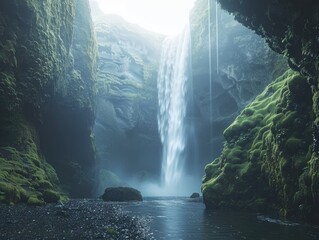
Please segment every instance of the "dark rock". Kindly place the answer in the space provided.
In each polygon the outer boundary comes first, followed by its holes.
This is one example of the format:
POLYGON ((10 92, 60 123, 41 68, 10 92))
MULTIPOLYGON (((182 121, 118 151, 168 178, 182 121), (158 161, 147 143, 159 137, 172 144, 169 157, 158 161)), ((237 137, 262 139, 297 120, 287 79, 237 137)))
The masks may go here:
POLYGON ((251 104, 247 106, 231 125, 224 132, 226 142, 221 156, 212 163, 206 166, 202 188, 204 200, 207 208, 247 208, 259 211, 276 211, 285 216, 307 216, 316 215, 315 211, 310 209, 316 209, 317 205, 307 202, 308 182, 312 180, 308 177, 308 169, 304 167, 310 161, 311 157, 308 153, 312 147, 313 139, 311 134, 313 114, 312 109, 311 89, 306 80, 298 72, 289 71, 269 85, 264 92, 257 97, 251 104), (298 179, 304 179, 298 184, 291 184, 298 179))
MULTIPOLYGON (((304 84, 296 77, 288 85, 291 96, 287 99, 291 101, 286 107, 287 98, 278 99, 278 105, 284 105, 270 116, 275 120, 275 115, 282 112, 290 124, 277 124, 282 120, 279 115, 270 130, 275 135, 267 137, 263 128, 263 139, 257 144, 260 135, 250 135, 251 131, 239 127, 237 119, 225 132, 228 137, 228 143, 219 159, 206 167, 206 176, 204 180, 204 185, 210 185, 206 181, 219 175, 224 176, 217 181, 204 191, 204 200, 207 206, 218 207, 229 205, 235 205, 242 208, 246 208, 250 205, 260 206, 274 206, 282 215, 300 217, 317 224, 319 223, 319 178, 318 169, 319 163, 317 143, 317 133, 319 114, 318 94, 319 76, 319 52, 318 43, 319 3, 315 1, 292 1, 288 0, 278 1, 261 0, 257 2, 252 0, 219 0, 221 6, 234 15, 237 20, 263 37, 273 50, 284 55, 289 58, 289 65, 294 71, 298 71, 304 78, 304 84), (238 194, 253 201, 237 204, 231 203, 230 199, 241 199, 238 194), (294 85, 308 86, 307 96, 302 95, 303 90, 295 91, 294 85), (250 159, 245 157, 247 150, 247 142, 254 142, 250 152, 250 159), (236 179, 236 186, 226 183, 229 179, 236 179), (244 187, 246 180, 251 178, 249 189, 244 187), (295 110, 296 114, 286 115, 289 109, 295 110), (239 171, 238 165, 247 166, 250 170, 243 168, 239 171), (233 165, 241 159, 246 159, 241 164, 233 165), (261 167, 255 164, 255 160, 260 161, 261 167), (299 125, 301 119, 303 125, 299 125), (256 198, 257 194, 261 198, 256 198), (271 198, 265 201, 267 197, 271 198)), ((248 128, 255 129, 252 125, 245 121, 248 128)), ((270 97, 265 103, 269 105, 270 97)))
POLYGON ((69 44, 70 59, 65 67, 69 69, 64 79, 57 82, 53 101, 47 111, 42 130, 42 142, 45 146, 46 159, 55 169, 61 183, 73 198, 88 197, 92 194, 92 187, 94 184, 94 177, 93 169, 95 161, 95 155, 91 131, 93 127, 95 116, 95 93, 96 71, 96 64, 97 50, 93 25, 91 18, 90 9, 88 0, 77 0, 73 3, 75 12, 70 40, 69 44))
POLYGON ((120 202, 131 201, 143 201, 142 195, 141 195, 140 191, 137 190, 133 188, 127 187, 117 187, 113 188, 106 188, 104 194, 102 195, 102 199, 105 201, 116 201, 120 202))
POLYGON ((59 193, 56 192, 51 190, 47 190, 43 192, 43 198, 46 203, 56 203, 60 200, 60 196, 59 193))
POLYGON ((208 7, 207 0, 198 0, 193 8, 191 16, 192 58, 193 86, 193 95, 195 110, 194 119, 198 142, 199 152, 199 159, 203 159, 202 165, 206 164, 209 160, 217 158, 222 150, 224 142, 223 132, 240 113, 246 105, 254 99, 257 95, 261 93, 268 84, 282 74, 288 69, 285 58, 274 52, 270 49, 262 38, 236 21, 232 15, 218 7, 219 33, 218 49, 217 50, 216 34, 215 4, 211 6, 211 18, 210 29, 211 38, 209 38, 207 9, 208 7), (211 56, 211 68, 209 65, 209 59, 211 56), (218 65, 216 54, 218 50, 218 65))
POLYGON ((189 197, 192 198, 199 198, 200 196, 200 194, 198 193, 194 193, 189 197))
POLYGON ((88 0, 70 0, 49 2, 26 0, 19 1, 0 1, 0 128, 0 201, 8 203, 26 202, 32 205, 42 205, 45 201, 56 202, 63 194, 57 185, 62 184, 74 196, 89 196, 92 188, 91 171, 93 167, 95 155, 91 137, 91 131, 94 120, 94 93, 93 88, 95 77, 95 44, 89 9, 88 0))
MULTIPOLYGON (((152 33, 126 21, 119 16, 105 15, 95 19, 95 27, 99 52, 97 80, 97 100, 96 119, 94 128, 97 151, 97 160, 102 168, 111 170, 120 168, 127 179, 132 177, 137 178, 143 174, 139 166, 143 165, 144 170, 147 176, 158 176, 161 165, 161 146, 157 123, 157 108, 158 104, 157 95, 157 74, 161 51, 162 36, 152 33)), ((99 189, 101 195, 106 186, 101 178, 99 189)))

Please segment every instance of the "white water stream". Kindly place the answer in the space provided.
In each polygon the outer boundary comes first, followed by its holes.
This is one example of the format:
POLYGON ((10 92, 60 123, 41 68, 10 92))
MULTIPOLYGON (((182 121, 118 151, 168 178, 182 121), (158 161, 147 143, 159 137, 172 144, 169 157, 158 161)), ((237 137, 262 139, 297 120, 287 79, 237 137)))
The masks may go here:
MULTIPOLYGON (((213 11, 211 1, 213 0, 207 0, 207 8, 208 14, 207 18, 208 24, 208 52, 209 72, 209 98, 210 102, 209 107, 210 108, 209 112, 209 116, 210 124, 212 123, 213 119, 212 106, 213 102, 212 91, 212 83, 213 79, 212 66, 212 27, 211 20, 212 20, 211 16, 213 11)), ((217 0, 215 0, 215 40, 215 57, 216 63, 215 68, 216 66, 216 71, 217 77, 219 74, 219 15, 218 17, 219 12, 218 8, 218 4, 217 0)), ((213 133, 212 125, 211 124, 210 130, 210 134, 212 137, 213 133)))
POLYGON ((162 164, 162 183, 167 195, 168 194, 177 193, 179 184, 184 177, 183 174, 185 159, 185 149, 187 142, 185 117, 186 119, 187 101, 187 90, 188 70, 190 43, 190 34, 189 27, 186 27, 182 34, 181 34, 176 37, 169 37, 164 40, 160 65, 157 83, 158 90, 159 108, 158 119, 159 131, 163 147, 162 164))

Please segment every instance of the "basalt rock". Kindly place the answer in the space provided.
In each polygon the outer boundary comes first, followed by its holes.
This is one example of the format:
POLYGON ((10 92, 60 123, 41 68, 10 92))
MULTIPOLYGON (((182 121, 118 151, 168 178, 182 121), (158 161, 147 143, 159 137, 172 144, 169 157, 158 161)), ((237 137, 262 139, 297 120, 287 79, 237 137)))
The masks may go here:
POLYGON ((206 166, 202 189, 205 203, 208 208, 250 208, 261 211, 275 211, 286 216, 297 216, 313 220, 318 218, 317 211, 316 199, 314 194, 316 190, 312 188, 312 181, 310 177, 311 167, 310 163, 313 156, 312 140, 312 124, 314 117, 312 106, 311 89, 306 80, 297 73, 289 71, 268 86, 263 93, 247 106, 231 125, 225 130, 224 135, 227 141, 220 157, 210 164, 206 166))
POLYGON ((141 193, 137 190, 133 188, 127 187, 116 187, 114 188, 106 188, 104 194, 102 195, 102 199, 105 201, 114 201, 118 202, 135 201, 143 201, 143 199, 141 193))
POLYGON ((189 197, 192 198, 199 198, 200 196, 200 194, 198 193, 194 193, 189 197))
POLYGON ((95 26, 97 37, 99 57, 98 61, 97 102, 97 115, 94 130, 96 136, 97 150, 97 157, 100 168, 106 168, 120 175, 125 175, 126 179, 132 177, 142 181, 148 179, 148 176, 158 176, 161 165, 160 159, 161 145, 157 125, 157 74, 160 56, 161 44, 162 37, 156 34, 151 33, 135 25, 128 23, 120 17, 111 15, 105 15, 95 19, 95 26))
POLYGON ((271 122, 264 115, 261 124, 256 115, 257 111, 249 106, 224 133, 227 143, 221 156, 211 164, 206 167, 206 175, 204 179, 203 189, 206 206, 211 207, 231 206, 240 207, 261 206, 265 207, 265 199, 269 208, 274 209, 286 216, 291 215, 301 217, 312 222, 319 222, 318 207, 319 199, 318 184, 319 180, 318 135, 318 60, 319 56, 318 47, 318 3, 314 1, 282 1, 220 0, 222 7, 231 12, 239 22, 252 29, 264 38, 272 49, 288 57, 289 66, 294 70, 299 72, 303 77, 297 76, 293 77, 285 76, 288 80, 280 95, 276 95, 278 81, 270 85, 262 95, 256 99, 255 107, 263 107, 257 102, 264 98, 265 103, 271 109, 272 99, 277 98, 278 106, 275 112, 268 112, 271 122), (262 132, 254 130, 256 125, 262 126, 262 132))
POLYGON ((261 93, 268 84, 286 71, 288 67, 286 59, 270 49, 262 38, 236 21, 232 15, 218 7, 218 22, 216 22, 216 10, 215 1, 211 1, 210 14, 208 14, 208 0, 197 0, 191 15, 192 58, 194 105, 194 121, 198 135, 200 160, 204 164, 218 156, 222 150, 224 141, 223 132, 239 114, 241 110, 259 94, 261 93), (216 23, 218 28, 218 43, 217 38, 216 23))
POLYGON ((74 197, 87 197, 91 196, 94 183, 95 152, 94 139, 92 131, 95 117, 96 71, 97 49, 93 25, 91 18, 89 2, 86 0, 76 0, 74 4, 74 16, 72 32, 72 38, 70 42, 68 60, 65 66, 65 73, 59 72, 54 74, 62 74, 63 78, 58 78, 54 86, 54 93, 49 102, 50 108, 47 109, 43 126, 41 129, 41 136, 43 140, 43 147, 47 160, 56 170, 61 183, 68 192, 74 197))
MULTIPOLYGON (((76 52, 76 48, 83 48, 82 53, 94 45, 94 40, 79 32, 79 25, 82 25, 86 33, 91 31, 83 23, 90 20, 88 11, 88 18, 80 19, 79 12, 86 14, 89 9, 86 0, 47 1, 15 0, 13 1, 0 1, 0 201, 11 203, 25 202, 34 205, 57 201, 64 198, 60 187, 62 182, 69 190, 74 189, 81 191, 82 186, 78 178, 74 181, 68 181, 59 166, 73 164, 79 166, 69 175, 76 176, 87 171, 82 168, 84 161, 89 170, 94 158, 94 154, 90 136, 90 129, 93 122, 92 84, 93 79, 86 69, 94 69, 94 58, 76 52), (69 115, 65 118, 61 113, 67 110, 69 115), (85 134, 77 137, 83 130, 85 134), (79 42, 81 38, 85 42, 79 42), (74 133, 73 137, 68 133, 74 133)), ((88 191, 83 189, 83 194, 88 196, 88 191)), ((85 177, 80 179, 89 179, 85 177)))

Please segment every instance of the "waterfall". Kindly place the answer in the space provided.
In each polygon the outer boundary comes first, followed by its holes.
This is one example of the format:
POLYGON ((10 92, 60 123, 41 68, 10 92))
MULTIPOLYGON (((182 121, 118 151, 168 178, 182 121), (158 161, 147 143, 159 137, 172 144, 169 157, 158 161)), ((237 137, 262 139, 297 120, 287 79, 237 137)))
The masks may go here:
MULTIPOLYGON (((208 38, 208 46, 209 52, 208 50, 209 64, 209 97, 210 95, 209 101, 210 99, 209 105, 210 109, 209 110, 209 120, 211 125, 212 119, 212 57, 211 40, 211 0, 208 0, 208 38)), ((210 127, 210 136, 212 133, 212 127, 210 127)))
POLYGON ((219 29, 218 12, 218 4, 217 0, 216 0, 215 9, 216 10, 215 13, 215 24, 216 36, 215 34, 216 40, 216 71, 218 76, 219 72, 219 29))
MULTIPOLYGON (((207 20, 208 22, 208 52, 209 72, 209 96, 210 94, 209 103, 210 110, 209 115, 209 119, 211 125, 213 117, 212 108, 213 101, 212 96, 212 33, 211 18, 212 10, 211 1, 213 0, 207 0, 208 10, 207 20)), ((218 8, 218 2, 219 1, 215 0, 215 46, 216 48, 215 53, 216 59, 215 57, 216 63, 216 71, 217 77, 219 74, 219 29, 218 8)), ((212 136, 213 132, 212 126, 210 128, 210 136, 211 134, 212 136)))
POLYGON ((186 126, 187 96, 188 86, 187 86, 189 62, 190 40, 190 32, 189 27, 186 27, 182 34, 175 37, 169 37, 165 39, 163 43, 161 61, 157 81, 159 106, 158 121, 159 131, 163 147, 162 164, 162 182, 167 191, 169 191, 177 188, 183 176, 183 167, 186 159, 185 152, 185 148, 187 143, 186 126))

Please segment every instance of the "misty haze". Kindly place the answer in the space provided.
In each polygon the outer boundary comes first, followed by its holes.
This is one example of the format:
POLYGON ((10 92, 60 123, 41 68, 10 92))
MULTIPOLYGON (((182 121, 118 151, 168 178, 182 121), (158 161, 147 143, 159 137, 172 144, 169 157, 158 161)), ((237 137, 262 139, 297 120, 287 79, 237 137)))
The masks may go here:
POLYGON ((318 39, 319 4, 314 1, 222 0, 33 0, 0 0, 0 239, 170 239, 197 240, 220 239, 310 240, 319 239, 319 127, 318 82, 319 56, 318 39))

